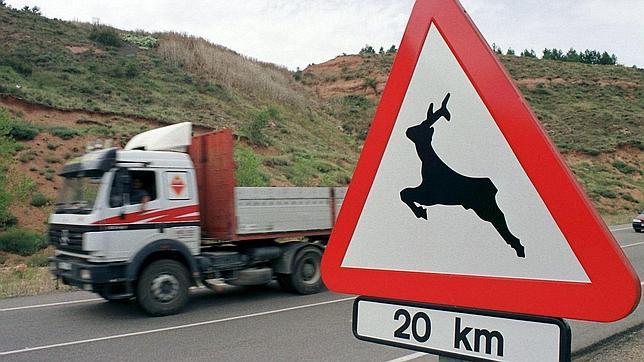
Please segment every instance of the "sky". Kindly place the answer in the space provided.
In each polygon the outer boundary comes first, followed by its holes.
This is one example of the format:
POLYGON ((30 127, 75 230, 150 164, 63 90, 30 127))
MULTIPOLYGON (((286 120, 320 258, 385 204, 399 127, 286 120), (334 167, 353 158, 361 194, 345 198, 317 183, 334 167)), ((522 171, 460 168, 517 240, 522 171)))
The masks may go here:
MULTIPOLYGON (((95 20, 126 30, 166 31, 170 30, 200 36, 253 58, 285 66, 292 70, 303 68, 312 63, 321 63, 344 53, 355 54, 366 44, 387 49, 392 45, 398 46, 414 2, 413 0, 376 0, 368 1, 346 0, 249 0, 241 1, 219 0, 137 0, 6 0, 11 7, 38 6, 46 17, 91 22, 95 20)), ((616 54, 621 65, 644 67, 644 0, 460 0, 488 42, 497 44, 504 52, 509 46, 519 53, 523 48, 534 49, 540 56, 542 49, 553 47, 566 50, 572 47, 579 50, 592 49, 616 54)))

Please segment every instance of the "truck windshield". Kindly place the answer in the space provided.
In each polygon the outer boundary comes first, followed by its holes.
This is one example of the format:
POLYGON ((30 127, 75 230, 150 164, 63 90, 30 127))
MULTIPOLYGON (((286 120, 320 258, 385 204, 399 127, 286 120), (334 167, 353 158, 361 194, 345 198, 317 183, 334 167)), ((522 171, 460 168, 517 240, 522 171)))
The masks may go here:
POLYGON ((88 214, 92 211, 100 185, 101 177, 79 176, 71 176, 65 178, 63 186, 57 202, 55 212, 59 213, 88 214))

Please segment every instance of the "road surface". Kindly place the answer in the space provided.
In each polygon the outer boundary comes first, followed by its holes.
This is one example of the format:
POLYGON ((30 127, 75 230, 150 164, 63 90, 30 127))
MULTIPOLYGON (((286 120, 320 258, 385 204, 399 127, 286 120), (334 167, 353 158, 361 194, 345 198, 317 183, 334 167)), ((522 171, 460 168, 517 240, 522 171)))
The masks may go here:
MULTIPOLYGON (((194 290, 190 302, 182 314, 160 318, 148 318, 134 303, 116 304, 106 302, 92 294, 80 291, 0 300, 0 361, 64 360, 138 360, 142 361, 179 360, 237 361, 262 360, 298 361, 303 360, 332 361, 344 360, 359 361, 434 361, 433 357, 407 350, 373 344, 356 340, 351 333, 351 308, 354 297, 325 292, 309 296, 299 296, 283 293, 275 284, 260 288, 228 287, 217 293, 207 290, 194 290)), ((573 332, 573 351, 579 350, 617 333, 644 322, 644 307, 640 306, 633 314, 619 322, 607 324, 570 321, 573 332)), ((639 275, 644 280, 644 234, 637 234, 626 225, 612 228, 617 239, 639 275)))

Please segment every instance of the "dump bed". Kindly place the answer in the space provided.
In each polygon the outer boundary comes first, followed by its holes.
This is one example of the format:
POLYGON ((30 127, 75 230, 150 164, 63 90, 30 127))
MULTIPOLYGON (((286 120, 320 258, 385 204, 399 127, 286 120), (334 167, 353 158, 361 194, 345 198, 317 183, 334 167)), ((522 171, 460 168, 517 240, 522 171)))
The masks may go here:
POLYGON ((233 138, 230 130, 224 130, 196 136, 188 150, 196 171, 199 195, 202 232, 204 237, 219 240, 251 240, 284 237, 319 236, 329 235, 344 197, 347 188, 311 187, 235 187, 235 179, 233 153, 233 138))

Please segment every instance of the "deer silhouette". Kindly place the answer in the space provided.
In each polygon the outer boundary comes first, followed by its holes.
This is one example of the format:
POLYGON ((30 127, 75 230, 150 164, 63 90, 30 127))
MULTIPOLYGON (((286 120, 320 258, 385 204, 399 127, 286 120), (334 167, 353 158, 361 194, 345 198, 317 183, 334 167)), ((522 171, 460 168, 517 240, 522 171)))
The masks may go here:
POLYGON ((406 137, 414 143, 417 154, 422 164, 421 168, 422 182, 418 187, 406 188, 400 192, 401 199, 411 210, 417 218, 428 219, 426 207, 437 205, 459 205, 466 209, 472 209, 480 219, 491 223, 506 243, 514 249, 518 257, 525 258, 525 250, 519 239, 510 232, 503 213, 495 201, 498 190, 489 178, 475 178, 462 175, 453 170, 442 161, 432 146, 432 140, 434 133, 433 125, 442 118, 450 122, 451 114, 446 107, 451 93, 447 93, 442 102, 441 108, 434 112, 433 108, 434 104, 430 103, 425 120, 418 124, 407 129, 406 137))

